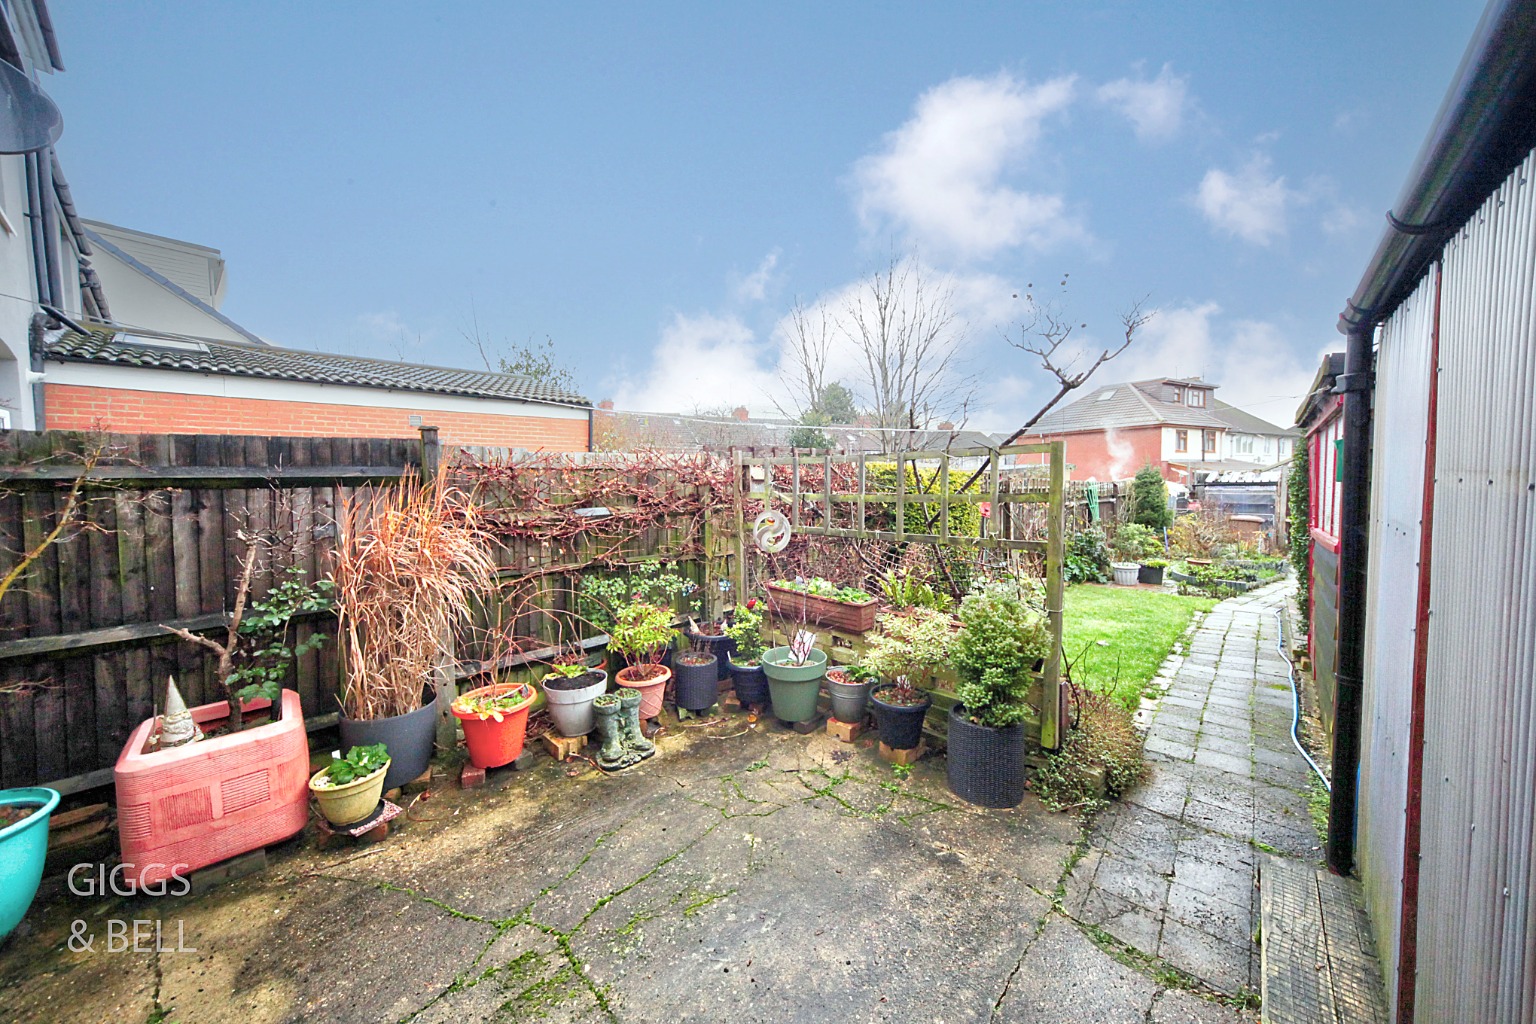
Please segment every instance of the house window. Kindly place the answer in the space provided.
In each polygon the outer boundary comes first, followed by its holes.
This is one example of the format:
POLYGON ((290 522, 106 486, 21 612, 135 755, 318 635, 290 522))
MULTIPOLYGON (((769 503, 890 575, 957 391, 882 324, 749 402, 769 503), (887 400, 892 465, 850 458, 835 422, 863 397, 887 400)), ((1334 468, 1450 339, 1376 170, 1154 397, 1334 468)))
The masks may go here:
POLYGON ((1216 431, 1210 430, 1202 431, 1203 437, 1203 451, 1208 454, 1217 451, 1217 435, 1216 431))
POLYGON ((1254 446, 1255 438, 1251 435, 1237 435, 1234 439, 1234 449, 1236 453, 1250 455, 1254 453, 1254 446))
POLYGON ((1183 390, 1176 387, 1172 389, 1172 394, 1171 401, 1174 403, 1181 403, 1183 400, 1183 390))
POLYGON ((1188 393, 1188 398, 1187 405, 1191 407, 1203 407, 1206 405, 1205 398, 1205 392, 1200 389, 1191 388, 1188 393))
POLYGON ((1178 452, 1188 452, 1189 431, 1183 429, 1175 430, 1175 450, 1178 452))

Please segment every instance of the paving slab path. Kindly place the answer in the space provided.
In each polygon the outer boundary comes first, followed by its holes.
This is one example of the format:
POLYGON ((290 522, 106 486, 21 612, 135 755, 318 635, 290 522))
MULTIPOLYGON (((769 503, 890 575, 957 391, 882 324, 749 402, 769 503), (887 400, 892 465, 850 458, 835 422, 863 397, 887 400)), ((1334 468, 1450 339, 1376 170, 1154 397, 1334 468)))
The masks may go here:
POLYGON ((1313 773, 1290 739, 1293 702, 1289 666, 1280 652, 1281 622, 1295 585, 1287 581, 1222 602, 1197 624, 1182 655, 1172 655, 1159 674, 1166 688, 1151 709, 1146 745, 1150 769, 1146 781, 1099 817, 1089 834, 1087 850, 1068 876, 1064 908, 1075 921, 1123 943, 1128 954, 1192 978, 1227 996, 1256 998, 1260 988, 1258 866, 1265 852, 1312 861, 1320 855, 1320 840, 1309 814, 1308 794, 1313 773))

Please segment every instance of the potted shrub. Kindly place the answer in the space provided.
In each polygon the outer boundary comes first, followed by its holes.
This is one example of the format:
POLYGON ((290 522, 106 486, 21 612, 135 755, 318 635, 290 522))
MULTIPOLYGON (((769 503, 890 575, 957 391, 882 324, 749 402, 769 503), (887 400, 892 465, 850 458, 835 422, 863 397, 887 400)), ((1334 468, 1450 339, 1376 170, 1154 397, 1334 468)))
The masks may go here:
POLYGON ((671 678, 671 671, 661 664, 676 635, 672 613, 665 608, 642 601, 636 601, 622 606, 616 611, 614 624, 610 632, 609 649, 619 654, 628 664, 615 675, 618 686, 636 689, 641 695, 640 718, 651 718, 660 713, 666 685, 671 678))
POLYGON ((1027 602, 1017 585, 998 581, 966 596, 958 612, 962 626, 954 642, 953 661, 959 675, 958 702, 949 713, 947 773, 950 790, 969 802, 988 807, 1013 807, 1022 800, 1025 789, 1025 739, 1023 723, 1031 708, 1028 702, 1034 674, 1051 650, 1051 637, 1043 616, 1027 602))
POLYGON ((858 723, 864 720, 867 710, 869 693, 878 677, 873 670, 860 666, 843 666, 826 671, 827 687, 831 700, 833 718, 848 723, 858 723))
POLYGON ((217 655, 216 676, 224 687, 226 699, 187 710, 169 680, 163 715, 142 721, 130 734, 114 766, 120 849, 126 884, 145 886, 278 842, 301 832, 308 818, 309 750, 299 694, 282 686, 294 656, 323 642, 322 634, 296 645, 288 639, 290 619, 301 612, 326 610, 330 603, 329 584, 308 585, 301 570, 279 572, 265 598, 249 599, 255 577, 271 570, 274 550, 283 546, 280 535, 240 531, 245 544, 237 574, 233 609, 220 639, 178 628, 161 627, 217 655))
POLYGON ((717 704, 719 695, 719 660, 716 654, 695 646, 674 656, 675 697, 678 708, 691 712, 702 712, 717 704))
POLYGON ((782 721, 790 724, 812 720, 816 716, 820 682, 824 675, 827 662, 827 653, 814 647, 814 634, 801 631, 790 645, 772 648, 761 655, 760 661, 768 681, 774 714, 782 721))
POLYGON ((698 624, 690 618, 686 638, 695 650, 704 651, 714 655, 717 669, 717 679, 722 681, 730 678, 729 657, 732 647, 732 643, 727 624, 723 619, 698 624))
POLYGON ((330 764, 316 772, 309 780, 309 787, 326 819, 333 824, 344 828, 364 822, 374 814, 382 799, 386 774, 390 765, 387 747, 382 743, 352 747, 345 757, 334 757, 330 764))
POLYGON ((1121 524, 1117 529, 1112 547, 1119 560, 1111 563, 1115 585, 1133 585, 1138 582, 1140 571, 1140 561, 1162 551, 1162 546, 1154 532, 1146 526, 1133 522, 1121 524))
POLYGON ((505 682, 470 690, 453 701, 449 711, 461 722, 470 761, 474 766, 486 769, 500 767, 515 760, 523 751, 529 709, 535 698, 533 688, 527 684, 505 682))
POLYGON ((935 609, 917 607, 905 612, 884 614, 880 618, 880 632, 871 639, 865 664, 890 684, 876 687, 869 696, 881 741, 893 749, 910 749, 920 744, 924 717, 932 701, 923 689, 931 687, 935 671, 949 661, 955 635, 952 617, 935 609))
POLYGON ((60 794, 54 790, 40 787, 27 787, 0 791, 0 940, 4 939, 20 922, 30 906, 42 878, 47 850, 49 820, 60 799, 60 794))
POLYGON ((1139 583, 1154 585, 1163 585, 1165 570, 1169 564, 1167 560, 1159 558, 1151 558, 1141 562, 1138 578, 1139 583))
POLYGON ((738 699, 743 706, 765 708, 770 705, 771 697, 766 676, 761 665, 761 658, 766 648, 762 633, 762 615, 755 598, 737 608, 727 631, 733 649, 729 656, 731 674, 738 699))
POLYGON ((438 667, 453 658, 451 643, 456 630, 471 625, 475 601, 495 588, 498 568, 491 533, 485 528, 483 508, 467 493, 451 484, 446 465, 431 482, 408 473, 391 488, 359 489, 340 505, 333 572, 343 670, 339 728, 344 746, 387 745, 392 762, 385 790, 400 786, 426 773, 434 748, 439 713, 432 681, 438 667))
POLYGON ((568 737, 584 736, 590 732, 594 725, 593 701, 605 692, 608 680, 606 672, 599 669, 590 669, 583 663, 560 663, 556 662, 542 679, 542 686, 553 725, 560 735, 568 737))
POLYGON ((819 577, 775 580, 765 585, 769 604, 774 614, 792 621, 813 623, 859 633, 866 632, 874 627, 878 602, 871 594, 857 588, 843 587, 819 577))

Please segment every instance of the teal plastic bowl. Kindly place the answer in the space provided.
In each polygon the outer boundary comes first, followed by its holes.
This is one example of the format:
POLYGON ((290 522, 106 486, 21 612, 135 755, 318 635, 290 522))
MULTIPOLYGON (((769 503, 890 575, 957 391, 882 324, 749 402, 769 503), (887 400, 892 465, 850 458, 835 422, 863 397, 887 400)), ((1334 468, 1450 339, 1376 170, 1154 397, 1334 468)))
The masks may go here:
POLYGON ((62 798, 58 792, 43 786, 0 790, 0 805, 42 805, 25 819, 0 830, 0 939, 4 939, 21 922, 32 902, 42 877, 47 849, 48 826, 51 814, 62 798))

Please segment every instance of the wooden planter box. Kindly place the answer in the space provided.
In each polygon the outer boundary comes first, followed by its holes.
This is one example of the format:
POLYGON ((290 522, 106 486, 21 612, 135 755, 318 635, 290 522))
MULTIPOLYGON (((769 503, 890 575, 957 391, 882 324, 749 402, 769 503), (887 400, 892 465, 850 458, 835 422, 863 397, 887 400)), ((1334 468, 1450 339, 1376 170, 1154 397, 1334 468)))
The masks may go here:
MULTIPOLYGON (((281 841, 302 831, 308 819, 309 750, 299 696, 293 690, 282 690, 280 715, 275 721, 167 750, 145 751, 156 719, 144 720, 130 736, 114 768, 122 862, 130 884, 145 886, 281 841)), ((193 719, 204 727, 220 721, 228 715, 225 701, 192 708, 193 719)), ((258 709, 266 702, 253 700, 246 709, 258 709)))
POLYGON ((766 585, 768 603, 774 614, 782 618, 808 622, 862 634, 873 628, 879 603, 875 600, 860 604, 850 604, 769 585, 766 585))

